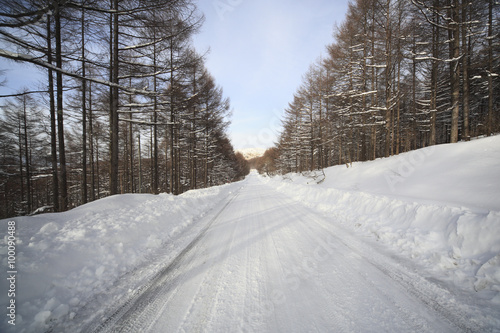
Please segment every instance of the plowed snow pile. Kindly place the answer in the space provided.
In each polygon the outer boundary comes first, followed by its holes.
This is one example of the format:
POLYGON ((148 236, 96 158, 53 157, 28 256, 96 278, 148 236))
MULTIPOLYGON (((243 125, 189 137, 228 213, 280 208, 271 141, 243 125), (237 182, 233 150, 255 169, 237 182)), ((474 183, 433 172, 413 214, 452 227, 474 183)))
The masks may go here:
MULTIPOLYGON (((139 194, 114 196, 84 205, 67 212, 0 220, 0 245, 2 277, 0 281, 0 308, 4 309, 0 323, 0 332, 44 332, 55 324, 84 320, 82 313, 96 313, 96 318, 103 318, 113 310, 112 305, 123 296, 139 292, 147 282, 183 251, 218 212, 223 212, 240 188, 247 188, 246 195, 260 203, 263 199, 253 192, 265 187, 269 196, 281 195, 277 190, 327 216, 326 221, 364 241, 369 237, 384 244, 388 252, 414 261, 416 266, 445 283, 451 283, 464 291, 464 295, 473 294, 495 308, 500 308, 500 135, 457 144, 437 146, 374 161, 334 167, 306 175, 295 174, 264 178, 252 173, 246 181, 203 190, 190 191, 180 196, 139 194), (9 266, 9 227, 15 226, 15 266, 9 266), (8 324, 8 306, 15 299, 15 326, 8 324), (5 278, 12 268, 16 270, 15 283, 5 278), (12 284, 15 288, 15 297, 7 295, 12 284), (263 182, 270 186, 259 187, 263 182)), ((281 197, 281 202, 293 202, 287 206, 270 208, 277 223, 290 226, 289 234, 281 234, 282 228, 264 228, 246 201, 235 201, 236 211, 224 211, 228 221, 217 221, 217 227, 212 230, 214 237, 225 228, 241 232, 236 223, 240 218, 255 224, 245 226, 250 230, 234 242, 244 244, 237 248, 246 250, 258 243, 267 249, 269 240, 283 238, 283 244, 295 244, 296 231, 304 226, 301 220, 286 221, 305 214, 303 210, 290 208, 296 201, 281 197), (253 242, 243 241, 249 236, 253 242)), ((200 252, 207 243, 215 253, 214 265, 219 265, 217 238, 200 241, 200 252)), ((240 271, 251 277, 260 268, 240 261, 240 271)), ((296 261, 276 263, 286 268, 304 260, 291 250, 286 255, 296 261)), ((250 283, 276 283, 273 279, 266 281, 250 279, 250 283)), ((256 295, 243 289, 239 291, 251 298, 256 295)), ((304 249, 315 249, 315 243, 306 245, 304 249)), ((209 285, 217 286, 217 281, 206 280, 209 285)), ((336 276, 326 276, 326 281, 335 280, 336 276)), ((232 305, 228 305, 223 314, 227 314, 232 305)), ((266 265, 264 253, 260 260, 266 265)), ((194 275, 202 281, 204 275, 194 275)), ((200 262, 199 271, 206 266, 200 262)))
POLYGON ((411 258, 420 261, 438 274, 448 278, 468 289, 474 289, 492 301, 500 304, 500 135, 456 144, 433 146, 387 158, 333 167, 324 170, 326 175, 319 171, 306 174, 291 174, 272 178, 267 181, 278 189, 313 208, 335 217, 345 225, 362 233, 371 235, 411 258))
MULTIPOLYGON (((16 221, 16 266, 17 274, 15 302, 16 306, 15 326, 8 324, 9 317, 4 314, 0 324, 0 332, 23 332, 44 332, 51 322, 72 319, 93 295, 105 293, 110 297, 119 297, 130 291, 117 289, 116 281, 126 280, 129 287, 138 288, 153 275, 162 264, 152 265, 158 257, 165 262, 174 257, 193 239, 200 227, 196 222, 238 187, 237 183, 208 189, 187 192, 179 196, 170 195, 132 194, 111 196, 76 208, 68 212, 46 214, 30 217, 19 217, 0 221, 2 236, 0 243, 0 252, 2 256, 2 270, 5 274, 9 271, 7 259, 7 221, 16 221)), ((0 281, 0 308, 6 309, 9 301, 7 294, 9 287, 8 282, 4 276, 0 281)), ((102 310, 95 307, 94 311, 102 310)))

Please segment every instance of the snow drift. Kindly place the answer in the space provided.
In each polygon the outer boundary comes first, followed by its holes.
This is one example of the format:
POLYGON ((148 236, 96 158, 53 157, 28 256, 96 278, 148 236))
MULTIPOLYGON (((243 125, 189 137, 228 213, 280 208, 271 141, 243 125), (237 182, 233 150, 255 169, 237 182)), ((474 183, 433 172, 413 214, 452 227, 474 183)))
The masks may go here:
MULTIPOLYGON (((71 320, 92 296, 117 287, 113 284, 125 275, 130 283, 134 270, 141 269, 141 275, 137 274, 136 288, 140 287, 148 277, 156 273, 152 262, 159 256, 166 261, 176 256, 187 244, 200 226, 195 223, 237 188, 237 183, 208 189, 187 192, 179 196, 167 194, 154 195, 146 194, 132 194, 111 196, 76 208, 68 212, 46 214, 30 217, 19 217, 0 221, 2 235, 7 235, 7 221, 14 221, 16 226, 16 241, 17 289, 15 300, 17 307, 15 326, 9 325, 4 317, 0 324, 0 332, 44 332, 52 321, 71 320), (150 264, 145 268, 140 266, 145 263, 150 264)), ((2 255, 2 270, 7 273, 7 236, 1 238, 0 251, 2 255)), ((0 284, 2 294, 9 289, 6 278, 2 278, 0 284)), ((0 298, 0 307, 6 309, 8 300, 3 294, 0 298)), ((118 298, 121 291, 117 290, 114 296, 118 298)))
POLYGON ((305 174, 290 174, 283 177, 275 177, 266 181, 281 191, 309 206, 325 213, 352 229, 374 237, 407 256, 422 263, 430 270, 447 277, 463 287, 481 292, 483 297, 500 304, 500 135, 456 144, 435 146, 369 162, 359 162, 349 166, 337 166, 326 169, 324 175, 320 172, 305 174))
MULTIPOLYGON (((252 179, 263 182, 308 206, 325 214, 332 223, 339 223, 363 237, 374 237, 391 249, 414 261, 432 276, 448 280, 461 288, 477 294, 486 302, 493 302, 495 307, 500 306, 500 135, 459 144, 437 146, 374 161, 333 167, 321 172, 302 175, 293 174, 282 177, 252 179)), ((0 250, 4 275, 8 270, 8 226, 12 220, 16 227, 16 326, 9 325, 5 317, 0 323, 0 332, 45 332, 54 323, 70 320, 86 311, 96 312, 102 317, 113 302, 126 294, 136 292, 167 263, 172 261, 199 233, 210 219, 224 204, 229 196, 249 183, 243 182, 202 190, 191 191, 179 196, 138 194, 113 196, 87 204, 67 212, 0 220, 0 250)), ((9 281, 3 277, 0 281, 0 307, 7 308, 9 281)))

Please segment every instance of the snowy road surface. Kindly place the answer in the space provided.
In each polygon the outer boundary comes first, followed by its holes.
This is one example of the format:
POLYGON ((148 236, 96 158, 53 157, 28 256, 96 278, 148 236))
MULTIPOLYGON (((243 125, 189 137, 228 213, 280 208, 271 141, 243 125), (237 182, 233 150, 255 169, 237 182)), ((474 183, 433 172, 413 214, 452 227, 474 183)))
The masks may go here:
POLYGON ((421 277, 412 266, 355 236, 337 226, 335 222, 289 198, 262 182, 257 175, 251 174, 242 184, 242 188, 217 207, 215 212, 205 218, 204 226, 190 244, 172 262, 166 263, 157 276, 139 291, 125 296, 104 314, 97 316, 82 329, 86 332, 469 332, 482 331, 468 307, 456 301, 453 295, 438 283, 421 277))

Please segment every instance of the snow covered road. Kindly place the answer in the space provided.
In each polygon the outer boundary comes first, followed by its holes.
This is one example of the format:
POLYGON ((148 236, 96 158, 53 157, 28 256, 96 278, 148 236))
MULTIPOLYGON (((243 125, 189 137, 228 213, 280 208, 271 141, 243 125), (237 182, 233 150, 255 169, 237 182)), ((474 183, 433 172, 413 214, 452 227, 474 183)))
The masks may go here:
POLYGON ((216 213, 206 217, 205 226, 186 248, 140 291, 127 298, 100 318, 96 318, 83 330, 87 332, 473 332, 483 329, 465 305, 461 304, 446 289, 419 276, 409 265, 389 256, 338 227, 327 218, 293 200, 262 182, 256 174, 252 174, 242 183, 243 187, 219 206, 216 213))

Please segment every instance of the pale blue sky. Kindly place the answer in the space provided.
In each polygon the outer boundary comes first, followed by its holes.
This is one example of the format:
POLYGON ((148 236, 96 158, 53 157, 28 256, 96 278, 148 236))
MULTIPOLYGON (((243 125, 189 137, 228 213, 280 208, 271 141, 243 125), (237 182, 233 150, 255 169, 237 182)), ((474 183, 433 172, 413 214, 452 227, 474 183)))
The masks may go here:
MULTIPOLYGON (((228 133, 235 148, 267 148, 272 146, 279 131, 281 114, 291 100, 309 66, 324 53, 326 45, 333 42, 333 33, 335 24, 340 24, 344 19, 348 1, 344 0, 198 0, 198 7, 205 15, 206 19, 200 33, 194 37, 195 47, 201 54, 210 49, 206 61, 207 67, 224 91, 225 96, 230 98, 233 110, 232 121, 228 133)), ((22 65, 9 73, 9 81, 6 87, 0 88, 0 94, 13 93, 23 85, 32 87, 36 83, 34 66, 22 65)), ((13 63, 0 59, 0 69, 13 68, 13 63)))
POLYGON ((199 9, 205 14, 206 20, 201 32, 194 39, 197 50, 201 52, 210 48, 210 52, 207 57, 207 66, 219 85, 223 87, 225 95, 230 98, 233 109, 232 124, 229 130, 231 140, 236 149, 250 147, 267 148, 273 146, 279 127, 280 115, 287 106, 302 81, 302 77, 312 63, 325 53, 326 45, 333 42, 333 33, 335 24, 341 24, 344 19, 348 4, 348 0, 311 0, 305 1, 287 0, 200 0, 199 9))

